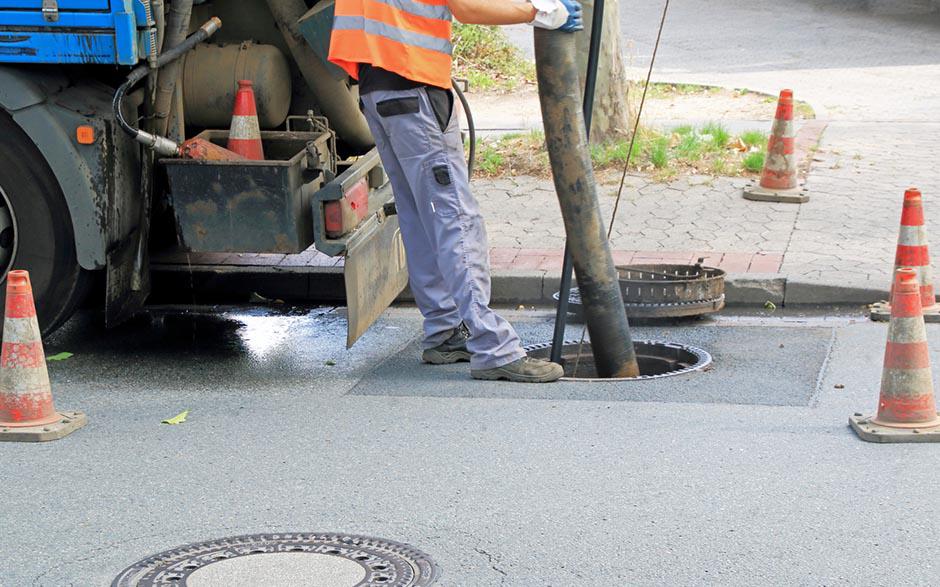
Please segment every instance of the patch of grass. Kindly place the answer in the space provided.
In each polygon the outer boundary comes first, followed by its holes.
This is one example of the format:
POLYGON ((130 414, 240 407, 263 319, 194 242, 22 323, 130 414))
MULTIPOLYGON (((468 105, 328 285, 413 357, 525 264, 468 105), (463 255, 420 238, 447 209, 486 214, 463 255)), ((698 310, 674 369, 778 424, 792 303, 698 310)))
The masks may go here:
POLYGON ((722 149, 726 147, 730 140, 731 136, 727 129, 722 124, 711 122, 702 127, 701 134, 708 137, 708 142, 713 149, 722 149))
POLYGON ((677 145, 675 147, 675 151, 678 158, 690 162, 696 162, 702 159, 702 158, 707 147, 698 133, 689 133, 691 134, 681 135, 677 145))
POLYGON ((664 169, 669 163, 670 158, 669 147, 669 141, 668 137, 658 137, 651 141, 648 152, 649 163, 656 169, 664 169))
MULTIPOLYGON (((685 126, 674 128, 667 132, 644 128, 640 130, 635 142, 630 163, 630 170, 649 173, 655 181, 668 181, 683 173, 720 176, 735 176, 756 174, 762 170, 764 159, 763 147, 767 136, 757 130, 734 136, 718 123, 709 123, 700 128, 685 126)), ((485 177, 496 177, 508 175, 530 175, 547 178, 551 171, 545 147, 545 136, 540 130, 528 133, 515 133, 496 138, 490 137, 482 140, 478 148, 477 175, 485 177)), ((606 144, 592 145, 590 154, 596 171, 600 174, 606 171, 621 171, 628 158, 630 140, 619 140, 606 144)))
POLYGON ((711 94, 720 92, 722 88, 692 84, 673 84, 667 83, 655 82, 650 84, 647 96, 650 99, 666 99, 678 95, 711 94))
POLYGON ((765 154, 762 152, 754 152, 746 155, 742 161, 742 165, 745 170, 752 173, 760 173, 763 168, 765 160, 765 154))
POLYGON ((739 137, 744 145, 750 149, 762 149, 766 147, 768 137, 766 133, 758 130, 749 130, 742 133, 739 137))
POLYGON ((466 25, 456 23, 454 27, 454 77, 468 79, 472 90, 488 90, 511 91, 523 85, 533 83, 535 79, 534 64, 525 59, 516 47, 509 42, 502 30, 494 26, 466 25))
POLYGON ((497 146, 484 143, 478 147, 477 158, 477 166, 480 172, 486 175, 495 175, 501 170, 505 162, 505 158, 499 150, 497 146))

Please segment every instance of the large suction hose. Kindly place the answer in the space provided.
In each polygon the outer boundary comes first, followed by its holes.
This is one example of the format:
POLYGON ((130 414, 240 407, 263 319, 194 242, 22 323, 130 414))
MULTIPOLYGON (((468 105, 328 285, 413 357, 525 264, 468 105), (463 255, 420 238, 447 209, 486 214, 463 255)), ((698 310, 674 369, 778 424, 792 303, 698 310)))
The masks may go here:
MULTIPOLYGON (((154 130, 156 135, 162 136, 167 134, 171 105, 176 86, 179 82, 181 64, 177 62, 170 62, 168 66, 161 70, 158 77, 157 90, 153 108, 154 116, 154 130)), ((187 37, 194 0, 173 0, 170 4, 169 12, 166 18, 163 47, 167 52, 181 45, 187 37)))
POLYGON ((268 6, 300 71, 312 92, 320 108, 340 137, 354 149, 364 152, 374 147, 374 140, 365 118, 359 109, 357 101, 350 95, 350 90, 345 79, 339 81, 333 77, 303 38, 298 22, 308 9, 304 0, 267 0, 268 6))
POLYGON ((537 76, 548 150, 572 259, 583 303, 585 320, 590 336, 598 376, 603 378, 640 376, 619 283, 619 277, 611 253, 597 195, 596 182, 590 157, 585 125, 575 35, 536 28, 534 40, 537 76))

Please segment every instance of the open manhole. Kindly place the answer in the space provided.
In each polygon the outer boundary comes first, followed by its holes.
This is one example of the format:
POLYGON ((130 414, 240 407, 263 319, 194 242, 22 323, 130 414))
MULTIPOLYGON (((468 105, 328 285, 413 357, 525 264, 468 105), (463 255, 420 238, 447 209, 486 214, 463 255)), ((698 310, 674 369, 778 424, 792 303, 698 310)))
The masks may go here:
MULTIPOLYGON (((628 317, 637 319, 676 318, 700 316, 721 311, 725 305, 725 272, 720 269, 701 266, 701 258, 697 265, 657 264, 617 266, 620 287, 628 317)), ((577 317, 582 317, 583 306, 579 288, 572 288, 569 297, 569 311, 577 317)), ((561 293, 556 292, 553 297, 558 302, 561 293)))
MULTIPOLYGON (((598 377, 590 342, 566 341, 563 346, 561 363, 565 371, 565 379, 571 381, 601 382, 647 380, 680 375, 702 370, 711 365, 712 357, 708 352, 696 347, 660 341, 633 341, 641 374, 639 378, 604 379, 598 377)), ((552 343, 543 343, 526 347, 526 351, 534 358, 550 359, 552 343)))
POLYGON ((427 555, 410 546, 378 538, 341 534, 299 533, 285 533, 242 536, 189 545, 152 556, 129 567, 114 580, 111 587, 177 586, 200 587, 247 587, 261 586, 270 587, 302 585, 306 587, 421 587, 433 585, 439 576, 438 568, 427 555))

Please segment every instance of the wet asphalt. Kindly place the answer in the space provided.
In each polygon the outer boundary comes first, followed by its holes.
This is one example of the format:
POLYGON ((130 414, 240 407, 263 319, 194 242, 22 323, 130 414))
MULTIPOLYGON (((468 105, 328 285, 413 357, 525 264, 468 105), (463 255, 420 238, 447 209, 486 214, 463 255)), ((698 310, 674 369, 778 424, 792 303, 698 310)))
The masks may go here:
MULTIPOLYGON (((637 336, 703 345, 716 358, 711 370, 654 383, 586 384, 535 387, 471 381, 464 368, 419 366, 414 345, 421 320, 412 308, 394 308, 352 349, 346 352, 343 310, 247 307, 196 313, 171 311, 106 333, 86 314, 49 340, 48 352, 70 351, 76 356, 50 365, 58 408, 85 410, 90 424, 65 440, 42 445, 0 444, 0 528, 0 585, 107 585, 124 568, 148 555, 189 543, 235 535, 279 531, 335 531, 378 536, 415 545, 430 555, 444 570, 440 585, 814 584, 923 584, 937 581, 938 548, 932 539, 940 520, 940 500, 930 472, 940 464, 940 452, 932 445, 886 446, 861 443, 846 425, 850 414, 875 408, 887 326, 867 322, 859 313, 726 315, 714 320, 634 328, 637 336), (159 422, 189 409, 188 422, 174 427, 159 422)), ((548 339, 552 315, 538 310, 507 312, 529 344, 548 339)), ((940 349, 940 330, 930 327, 934 361, 940 349)))

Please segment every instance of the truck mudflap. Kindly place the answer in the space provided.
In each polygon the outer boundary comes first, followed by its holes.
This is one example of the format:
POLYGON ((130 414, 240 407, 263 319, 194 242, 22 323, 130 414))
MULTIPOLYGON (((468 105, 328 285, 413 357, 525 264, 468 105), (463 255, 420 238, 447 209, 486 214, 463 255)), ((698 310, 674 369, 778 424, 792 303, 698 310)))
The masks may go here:
POLYGON ((347 348, 351 347, 371 326, 401 293, 408 283, 407 265, 404 246, 397 217, 385 213, 385 205, 393 201, 392 192, 377 152, 373 150, 359 158, 346 170, 314 194, 312 205, 313 209, 315 242, 318 250, 332 256, 345 255, 344 273, 348 318, 347 348), (344 200, 365 183, 369 189, 368 212, 362 221, 341 237, 331 238, 327 231, 327 204, 344 200))
POLYGON ((346 292, 348 320, 347 348, 351 347, 371 326, 403 291, 408 281, 407 266, 404 247, 397 217, 384 217, 384 221, 378 221, 379 215, 375 215, 376 222, 372 223, 369 231, 351 243, 346 254, 344 277, 346 292))

